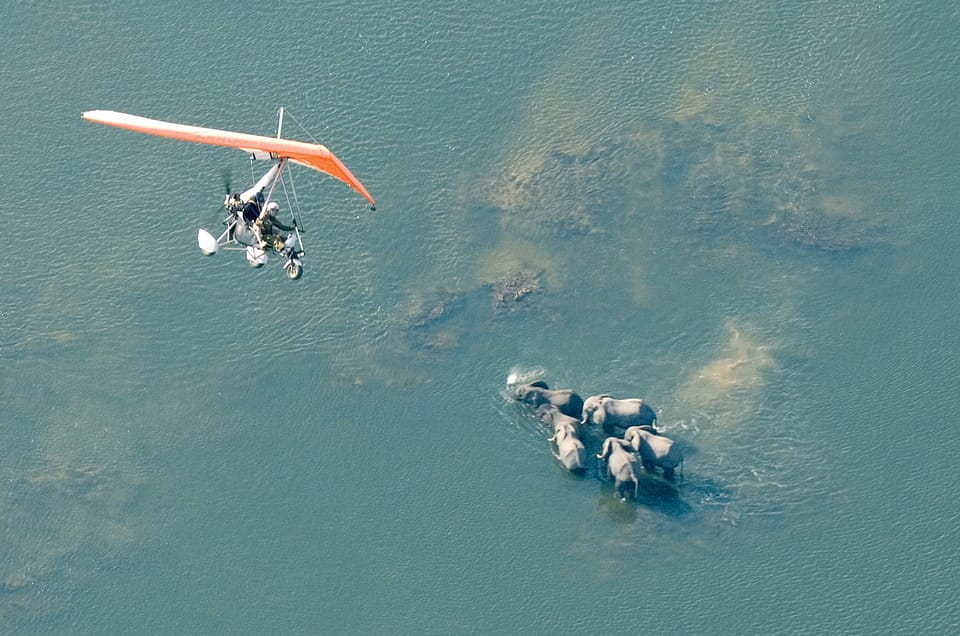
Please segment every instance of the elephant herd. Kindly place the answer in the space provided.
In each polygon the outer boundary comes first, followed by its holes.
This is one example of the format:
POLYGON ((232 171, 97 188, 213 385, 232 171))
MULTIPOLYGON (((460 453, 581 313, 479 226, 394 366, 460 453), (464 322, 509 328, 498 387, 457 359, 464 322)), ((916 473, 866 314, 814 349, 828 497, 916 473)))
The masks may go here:
POLYGON ((607 476, 613 480, 616 492, 623 500, 637 497, 639 482, 635 466, 637 456, 645 471, 654 472, 659 468, 668 480, 673 480, 676 467, 682 470, 683 456, 681 445, 660 434, 656 426, 657 414, 643 399, 617 399, 608 394, 594 395, 585 400, 570 389, 551 390, 544 381, 515 385, 510 391, 511 397, 534 408, 538 418, 554 432, 549 441, 556 446, 555 456, 568 471, 583 472, 587 469, 587 453, 583 435, 591 425, 599 426, 605 436, 596 457, 605 463, 607 476))

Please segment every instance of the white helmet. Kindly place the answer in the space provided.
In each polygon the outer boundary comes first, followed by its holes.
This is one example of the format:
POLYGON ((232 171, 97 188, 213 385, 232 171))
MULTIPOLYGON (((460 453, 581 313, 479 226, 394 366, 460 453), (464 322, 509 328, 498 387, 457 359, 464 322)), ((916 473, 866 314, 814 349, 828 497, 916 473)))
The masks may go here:
POLYGON ((267 205, 267 209, 271 214, 275 214, 279 209, 279 206, 277 202, 273 201, 272 201, 267 205))

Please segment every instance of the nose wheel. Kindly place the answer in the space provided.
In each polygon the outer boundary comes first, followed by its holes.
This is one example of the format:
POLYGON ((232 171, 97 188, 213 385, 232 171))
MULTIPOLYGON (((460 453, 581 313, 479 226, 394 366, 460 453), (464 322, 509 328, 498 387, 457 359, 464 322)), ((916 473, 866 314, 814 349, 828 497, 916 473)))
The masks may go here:
POLYGON ((296 280, 300 278, 302 274, 302 265, 297 261, 292 259, 287 261, 287 263, 283 266, 286 272, 286 276, 291 280, 296 280))

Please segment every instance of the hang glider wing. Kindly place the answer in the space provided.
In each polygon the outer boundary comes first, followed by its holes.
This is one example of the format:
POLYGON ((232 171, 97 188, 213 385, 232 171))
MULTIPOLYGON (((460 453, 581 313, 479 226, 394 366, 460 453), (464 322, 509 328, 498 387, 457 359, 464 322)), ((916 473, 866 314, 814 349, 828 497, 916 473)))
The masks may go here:
POLYGON ((271 137, 172 123, 108 110, 83 111, 82 116, 85 120, 143 133, 198 143, 235 148, 251 153, 258 152, 268 153, 277 158, 284 158, 333 176, 349 185, 374 205, 375 201, 363 185, 336 156, 323 145, 271 137))

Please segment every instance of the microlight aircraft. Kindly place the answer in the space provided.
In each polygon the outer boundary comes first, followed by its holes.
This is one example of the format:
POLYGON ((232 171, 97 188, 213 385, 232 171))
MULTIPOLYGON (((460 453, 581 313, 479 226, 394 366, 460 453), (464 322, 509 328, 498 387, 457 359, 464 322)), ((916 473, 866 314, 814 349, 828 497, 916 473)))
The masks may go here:
POLYGON ((292 162, 332 176, 347 184, 360 194, 374 207, 375 201, 363 185, 335 155, 323 145, 281 138, 284 111, 280 108, 277 138, 173 123, 107 110, 94 110, 81 113, 85 120, 152 135, 199 143, 240 149, 250 154, 251 161, 260 160, 272 161, 272 165, 252 187, 241 193, 230 193, 228 184, 224 205, 226 229, 217 237, 204 229, 198 230, 198 246, 204 255, 214 255, 221 248, 243 250, 251 266, 260 267, 268 261, 268 253, 283 258, 285 274, 292 280, 298 279, 303 272, 302 259, 304 252, 302 238, 304 232, 300 204, 288 165, 292 162), (281 194, 293 216, 292 226, 285 226, 277 216, 281 194))

